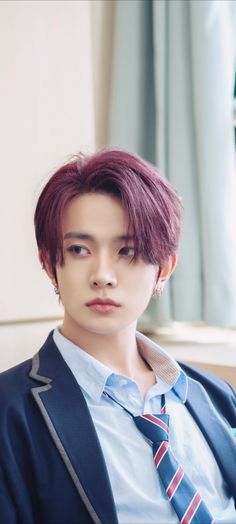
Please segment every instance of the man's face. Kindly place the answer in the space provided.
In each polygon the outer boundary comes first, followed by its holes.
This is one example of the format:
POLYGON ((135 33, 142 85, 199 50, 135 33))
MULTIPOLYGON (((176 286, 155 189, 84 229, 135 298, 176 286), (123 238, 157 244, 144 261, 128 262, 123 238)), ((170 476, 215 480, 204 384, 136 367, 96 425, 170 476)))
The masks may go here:
POLYGON ((132 256, 134 252, 134 245, 132 238, 126 240, 128 223, 127 218, 119 199, 105 194, 85 194, 74 199, 68 206, 64 214, 62 224, 64 243, 64 266, 57 266, 57 276, 61 299, 65 310, 63 326, 65 335, 69 335, 69 331, 79 333, 80 331, 101 334, 111 334, 121 330, 136 321, 147 307, 155 285, 158 268, 141 260, 132 263, 132 256), (117 305, 113 306, 105 305, 87 305, 96 299, 112 299, 117 305))

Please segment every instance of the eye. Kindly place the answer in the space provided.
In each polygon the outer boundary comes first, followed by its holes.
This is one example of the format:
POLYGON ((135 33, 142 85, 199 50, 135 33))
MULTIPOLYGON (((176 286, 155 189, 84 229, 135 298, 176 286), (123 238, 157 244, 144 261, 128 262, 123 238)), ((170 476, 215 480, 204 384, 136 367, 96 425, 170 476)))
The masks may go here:
POLYGON ((134 248, 132 247, 124 246, 126 247, 121 248, 119 252, 122 256, 134 256, 135 252, 134 248))
POLYGON ((78 255, 83 256, 88 254, 89 252, 90 251, 86 248, 82 246, 77 245, 73 245, 69 247, 68 246, 67 251, 75 255, 78 255))

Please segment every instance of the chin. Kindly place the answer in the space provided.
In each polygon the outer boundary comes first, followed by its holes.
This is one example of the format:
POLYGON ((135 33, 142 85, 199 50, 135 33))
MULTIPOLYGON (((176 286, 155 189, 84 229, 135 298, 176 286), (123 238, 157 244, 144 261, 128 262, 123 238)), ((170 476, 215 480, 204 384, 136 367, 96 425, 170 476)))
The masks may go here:
POLYGON ((112 325, 107 325, 100 323, 96 325, 91 325, 84 326, 84 327, 88 333, 89 332, 92 334, 103 335, 107 335, 107 336, 111 335, 115 335, 120 332, 124 330, 134 322, 133 320, 132 320, 121 323, 116 322, 112 325))
POLYGON ((109 335, 115 333, 121 329, 123 328, 107 328, 103 327, 99 328, 100 327, 93 327, 95 328, 89 327, 91 328, 87 328, 87 331, 94 334, 103 335, 109 335))

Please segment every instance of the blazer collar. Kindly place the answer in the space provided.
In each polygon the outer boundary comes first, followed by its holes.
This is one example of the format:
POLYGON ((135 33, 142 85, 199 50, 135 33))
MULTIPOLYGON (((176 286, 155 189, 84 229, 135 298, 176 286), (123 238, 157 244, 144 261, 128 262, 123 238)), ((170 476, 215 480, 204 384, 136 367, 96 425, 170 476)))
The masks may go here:
POLYGON ((186 402, 186 406, 196 421, 207 441, 211 449, 220 468, 222 474, 235 500, 236 500, 236 470, 235 463, 236 449, 234 440, 229 428, 219 415, 201 384, 190 377, 188 380, 188 393, 186 402))
POLYGON ((52 331, 43 346, 33 359, 30 376, 42 384, 32 389, 32 393, 46 423, 50 434, 69 472, 78 492, 95 524, 110 523, 118 524, 116 510, 106 466, 98 438, 84 396, 73 375, 60 354, 53 340, 52 331))

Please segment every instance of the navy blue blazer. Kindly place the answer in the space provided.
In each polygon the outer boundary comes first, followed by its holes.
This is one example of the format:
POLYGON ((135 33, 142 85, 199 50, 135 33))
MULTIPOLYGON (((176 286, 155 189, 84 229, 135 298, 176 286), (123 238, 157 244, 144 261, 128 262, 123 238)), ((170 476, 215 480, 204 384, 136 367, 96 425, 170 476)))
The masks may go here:
MULTIPOLYGON (((111 487, 101 447, 84 397, 73 375, 57 349, 51 334, 35 357, 5 372, 0 374, 0 524, 118 524, 117 516, 111 487)), ((236 427, 236 396, 231 387, 222 380, 188 366, 180 364, 189 377, 189 387, 186 405, 199 426, 213 452, 229 490, 236 502, 236 446, 230 427, 236 427)))

